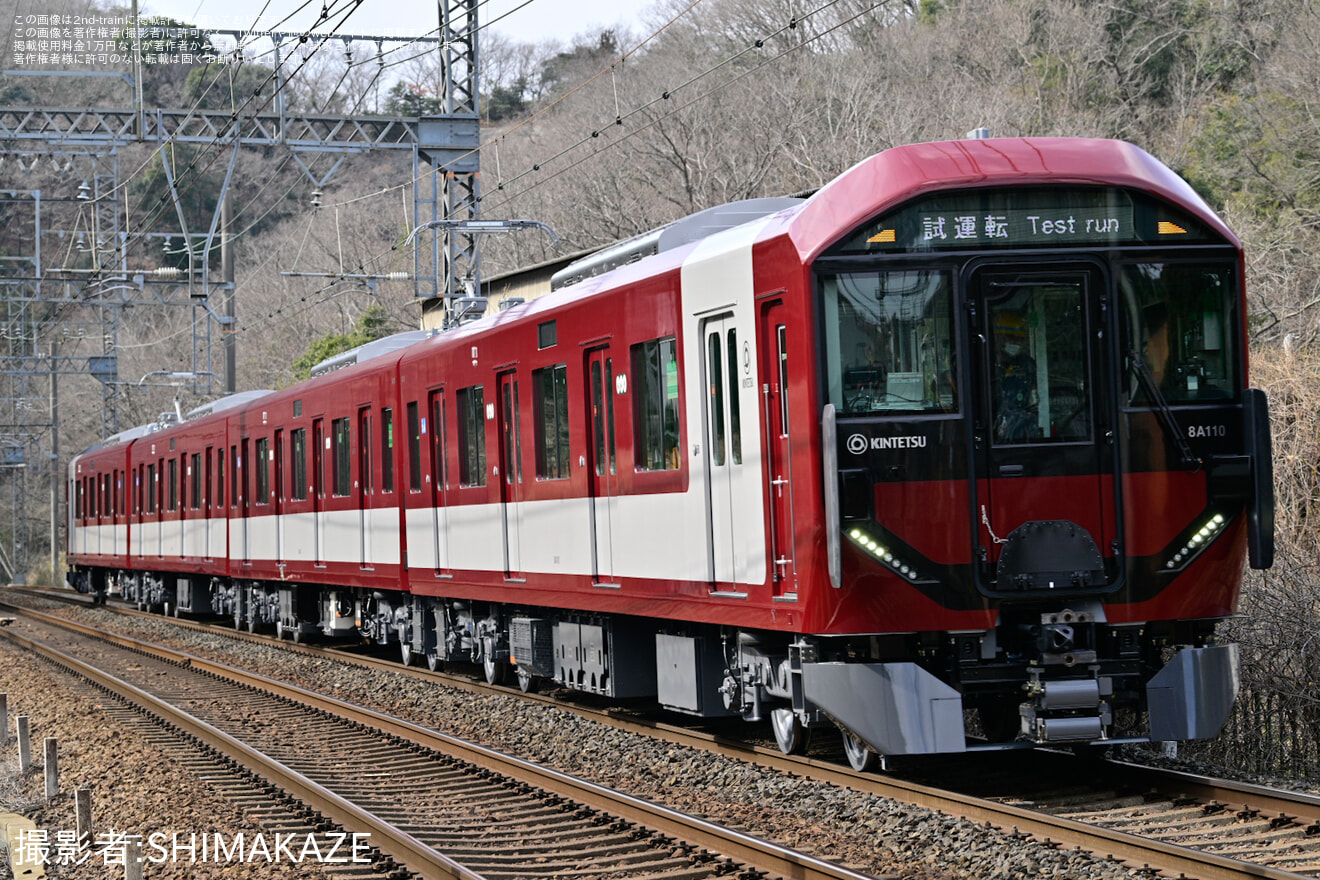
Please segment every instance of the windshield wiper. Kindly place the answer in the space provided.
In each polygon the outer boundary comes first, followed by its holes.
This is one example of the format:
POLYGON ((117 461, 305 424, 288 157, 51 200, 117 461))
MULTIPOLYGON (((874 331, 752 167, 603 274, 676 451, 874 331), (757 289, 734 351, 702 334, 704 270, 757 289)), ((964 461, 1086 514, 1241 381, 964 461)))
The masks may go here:
POLYGON ((1134 349, 1129 352, 1131 368, 1145 391, 1155 406, 1161 423, 1169 437, 1177 448, 1181 456, 1181 463, 1185 466, 1194 465, 1197 470, 1205 463, 1200 457, 1195 455, 1180 431, 1168 402, 1159 388, 1144 358, 1134 349))

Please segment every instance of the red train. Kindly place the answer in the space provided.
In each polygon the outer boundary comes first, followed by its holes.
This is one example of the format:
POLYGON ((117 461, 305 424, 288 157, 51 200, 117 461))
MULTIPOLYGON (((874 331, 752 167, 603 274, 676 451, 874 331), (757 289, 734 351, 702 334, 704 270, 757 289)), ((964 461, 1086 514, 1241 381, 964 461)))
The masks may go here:
POLYGON ((838 726, 851 760, 1039 743, 1104 743, 1213 737, 1229 713, 1237 685, 1237 646, 1215 643, 1215 622, 1234 613, 1244 561, 1267 568, 1273 555, 1270 447, 1264 394, 1247 388, 1243 263, 1239 241, 1181 179, 1139 148, 1113 140, 975 139, 898 147, 861 162, 806 200, 759 200, 706 211, 568 266, 545 297, 441 334, 408 334, 337 359, 324 374, 282 391, 236 394, 171 425, 133 430, 78 455, 70 465, 69 580, 76 588, 231 616, 241 626, 398 642, 403 658, 481 663, 492 681, 511 669, 525 688, 542 681, 618 697, 649 697, 680 713, 770 718, 782 749, 797 750, 811 727, 838 726))

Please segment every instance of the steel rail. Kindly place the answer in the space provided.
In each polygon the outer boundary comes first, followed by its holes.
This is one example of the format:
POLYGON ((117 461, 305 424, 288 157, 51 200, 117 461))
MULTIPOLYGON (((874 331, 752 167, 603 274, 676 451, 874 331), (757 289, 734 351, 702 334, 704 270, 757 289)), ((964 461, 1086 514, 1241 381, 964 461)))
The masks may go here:
POLYGON ((1282 792, 1263 786, 1238 781, 1210 780, 1186 772, 1163 769, 1158 770, 1127 762, 1111 761, 1110 763, 1134 779, 1140 780, 1155 790, 1220 803, 1226 807, 1239 806, 1266 816, 1281 816, 1290 818, 1300 823, 1307 822, 1320 825, 1320 796, 1301 792, 1282 792))
MULTIPOLYGON (((1247 877, 1268 880, 1294 880, 1306 876, 1271 867, 1249 863, 1037 811, 952 792, 901 779, 864 773, 817 759, 784 755, 776 750, 736 743, 713 735, 626 717, 616 712, 571 707, 575 711, 615 727, 635 731, 640 728, 660 738, 739 760, 752 760, 771 769, 926 808, 1011 832, 1027 834, 1056 844, 1074 847, 1138 868, 1147 868, 1209 880, 1242 880, 1247 877)), ((1275 795, 1269 810, 1307 816, 1291 798, 1284 802, 1275 795)), ((1224 785, 1220 782, 1213 791, 1249 795, 1259 787, 1242 784, 1224 785)), ((373 666, 382 666, 402 672, 408 668, 363 657, 373 666)), ((493 689, 466 682, 467 689, 489 692, 493 689)), ((1188 793, 1198 791, 1190 776, 1185 780, 1188 793)), ((72 622, 57 617, 51 620, 69 626, 72 622)), ((1301 803, 1320 801, 1299 796, 1301 803)), ((547 699, 549 703, 563 708, 563 704, 547 699)), ((1209 782, 1200 791, 1212 791, 1209 782)), ((413 674, 426 675, 419 670, 411 670, 413 674)))
POLYGON ((482 876, 467 869, 403 831, 275 760, 182 710, 122 680, 61 651, 8 629, 2 629, 0 635, 28 650, 43 656, 153 714, 244 766, 249 771, 273 784, 346 829, 362 829, 370 835, 372 846, 386 853, 410 870, 430 880, 483 880, 482 876))
MULTIPOLYGON (((465 761, 504 776, 510 776, 538 788, 717 853, 757 869, 792 880, 871 880, 875 877, 716 824, 576 777, 381 713, 238 668, 32 610, 0 604, 43 622, 177 663, 279 696, 351 722, 366 724, 378 730, 465 761)), ((349 803, 305 778, 302 783, 355 810, 349 803)), ((342 824, 339 818, 311 801, 306 801, 342 824)), ((180 712, 193 723, 209 730, 215 729, 180 712)), ((127 684, 123 685, 156 703, 160 702, 127 684)), ((299 776, 276 762, 271 762, 285 773, 299 776)), ((301 789, 285 789, 301 799, 301 789)), ((477 877, 471 873, 445 876, 477 877)), ((412 867, 405 857, 398 860, 412 867)), ((417 847, 425 846, 408 837, 417 847)))

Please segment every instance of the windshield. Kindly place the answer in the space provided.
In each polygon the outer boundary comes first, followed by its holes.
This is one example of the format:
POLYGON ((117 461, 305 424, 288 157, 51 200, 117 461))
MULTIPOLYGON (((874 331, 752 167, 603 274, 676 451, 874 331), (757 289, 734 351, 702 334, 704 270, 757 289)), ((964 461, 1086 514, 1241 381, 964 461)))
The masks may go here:
MULTIPOLYGON (((1156 385, 1170 404, 1228 400, 1234 396, 1237 355, 1236 335, 1231 308, 1235 274, 1231 266, 1165 262, 1152 262, 1126 265, 1120 268, 1119 284, 1123 310, 1124 356, 1134 353, 1143 359, 1156 385)), ((1138 406, 1152 405, 1143 387, 1133 376, 1126 386, 1127 403, 1138 406)))
POLYGON ((948 270, 917 269, 904 271, 841 273, 823 278, 824 320, 829 400, 840 414, 954 412, 958 406, 954 379, 955 364, 951 318, 952 278, 948 270))

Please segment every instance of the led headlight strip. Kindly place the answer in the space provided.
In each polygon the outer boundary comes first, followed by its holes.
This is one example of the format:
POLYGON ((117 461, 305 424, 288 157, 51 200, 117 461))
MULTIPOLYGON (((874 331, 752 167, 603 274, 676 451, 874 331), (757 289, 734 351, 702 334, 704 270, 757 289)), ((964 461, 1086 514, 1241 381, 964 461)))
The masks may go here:
POLYGON ((848 532, 848 536, 855 544, 895 573, 908 580, 914 582, 919 580, 916 569, 870 535, 861 529, 853 527, 848 532))
POLYGON ((1166 569, 1181 568, 1202 552, 1212 541, 1215 536, 1226 526, 1226 518, 1221 514, 1216 513, 1198 530, 1192 534, 1183 546, 1166 563, 1166 569))

